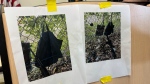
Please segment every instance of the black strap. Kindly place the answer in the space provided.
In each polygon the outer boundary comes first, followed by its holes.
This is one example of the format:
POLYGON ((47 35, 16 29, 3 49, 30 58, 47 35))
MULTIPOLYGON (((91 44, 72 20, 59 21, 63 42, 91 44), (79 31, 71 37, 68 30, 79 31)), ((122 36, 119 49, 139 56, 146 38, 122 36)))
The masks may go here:
POLYGON ((46 77, 50 75, 47 69, 44 67, 43 66, 42 62, 40 61, 38 57, 37 58, 36 56, 32 50, 33 49, 30 49, 31 53, 36 57, 38 64, 41 66, 39 67, 41 71, 43 76, 46 77))
POLYGON ((111 13, 111 23, 112 21, 112 17, 113 13, 111 13))
POLYGON ((104 25, 104 12, 103 15, 103 24, 101 25, 104 25))
POLYGON ((41 26, 42 30, 42 34, 44 31, 46 26, 46 31, 50 31, 49 30, 48 26, 45 20, 44 22, 42 22, 41 26))

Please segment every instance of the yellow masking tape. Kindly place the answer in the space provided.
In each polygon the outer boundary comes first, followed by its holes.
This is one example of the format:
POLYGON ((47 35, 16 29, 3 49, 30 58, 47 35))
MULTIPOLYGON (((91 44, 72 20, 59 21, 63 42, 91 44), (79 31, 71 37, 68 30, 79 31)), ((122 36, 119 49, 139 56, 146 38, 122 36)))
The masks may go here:
POLYGON ((48 12, 52 12, 57 11, 56 2, 56 0, 47 0, 47 4, 48 12))
POLYGON ((104 8, 111 7, 111 2, 100 2, 99 6, 101 7, 99 8, 104 8))
POLYGON ((100 80, 102 83, 103 84, 104 84, 111 81, 112 79, 112 77, 110 76, 105 76, 100 79, 100 80))

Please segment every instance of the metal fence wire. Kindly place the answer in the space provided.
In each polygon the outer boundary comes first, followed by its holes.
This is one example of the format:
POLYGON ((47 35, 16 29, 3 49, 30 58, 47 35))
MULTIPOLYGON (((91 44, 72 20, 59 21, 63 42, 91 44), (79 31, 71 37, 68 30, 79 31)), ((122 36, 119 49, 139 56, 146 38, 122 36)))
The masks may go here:
POLYGON ((84 14, 85 32, 85 39, 86 57, 86 61, 87 63, 100 61, 105 60, 111 59, 115 59, 115 57, 113 57, 112 50, 116 57, 116 58, 120 58, 121 56, 120 51, 121 53, 120 46, 120 42, 121 36, 120 38, 121 28, 121 13, 119 12, 87 12, 84 14), (113 26, 108 26, 110 23, 115 27, 111 28, 113 26), (107 35, 108 32, 112 34, 107 35), (109 45, 108 42, 111 42, 109 45))

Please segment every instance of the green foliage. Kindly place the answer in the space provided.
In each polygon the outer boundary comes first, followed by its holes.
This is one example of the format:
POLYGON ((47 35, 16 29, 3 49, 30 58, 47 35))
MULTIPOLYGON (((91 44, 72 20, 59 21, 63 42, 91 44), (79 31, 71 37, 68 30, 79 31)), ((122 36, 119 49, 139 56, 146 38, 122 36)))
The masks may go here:
MULTIPOLYGON (((24 42, 29 42, 31 45, 31 49, 32 49, 34 53, 36 53, 37 45, 40 38, 40 36, 42 32, 42 24, 46 27, 45 23, 46 24, 47 24, 50 31, 53 32, 54 35, 59 39, 63 40, 63 41, 62 45, 61 50, 63 54, 63 55, 70 56, 68 42, 67 32, 66 19, 64 14, 59 14, 61 15, 50 15, 46 16, 46 18, 43 16, 20 16, 18 19, 18 24, 20 33, 21 41, 24 42), (26 38, 28 39, 25 39, 26 38)), ((33 58, 34 58, 33 54, 32 57, 33 58)), ((45 29, 46 31, 46 28, 45 29)))

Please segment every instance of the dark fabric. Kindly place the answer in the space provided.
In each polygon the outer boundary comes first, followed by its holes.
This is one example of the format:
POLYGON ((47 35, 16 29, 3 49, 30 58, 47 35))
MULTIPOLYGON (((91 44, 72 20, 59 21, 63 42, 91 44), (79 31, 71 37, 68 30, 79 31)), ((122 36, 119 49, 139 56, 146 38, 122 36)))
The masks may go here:
POLYGON ((38 47, 36 53, 35 60, 36 64, 34 64, 38 67, 40 66, 37 59, 39 59, 44 67, 45 67, 57 62, 59 57, 60 59, 62 56, 62 54, 60 50, 62 44, 62 40, 57 39, 51 31, 45 31, 47 32, 43 32, 38 44, 38 47))
POLYGON ((90 26, 93 26, 93 23, 91 23, 90 26))
POLYGON ((114 47, 111 40, 109 38, 107 34, 107 40, 109 41, 105 42, 110 46, 112 54, 114 58, 115 60, 116 58, 116 54, 113 48, 114 48, 114 47))
POLYGON ((96 36, 99 36, 103 35, 104 27, 106 26, 102 25, 97 25, 96 36))
POLYGON ((22 43, 22 48, 25 62, 26 66, 26 69, 29 70, 31 69, 31 64, 30 63, 31 59, 30 52, 30 43, 22 43))
POLYGON ((112 22, 109 22, 104 33, 107 37, 107 44, 110 46, 112 54, 115 60, 116 58, 116 54, 113 48, 114 47, 111 40, 109 39, 108 35, 109 35, 115 31, 113 31, 114 27, 114 26, 112 22))
POLYGON ((107 26, 104 34, 106 35, 106 36, 111 34, 112 33, 113 33, 114 26, 112 22, 109 22, 107 26))

